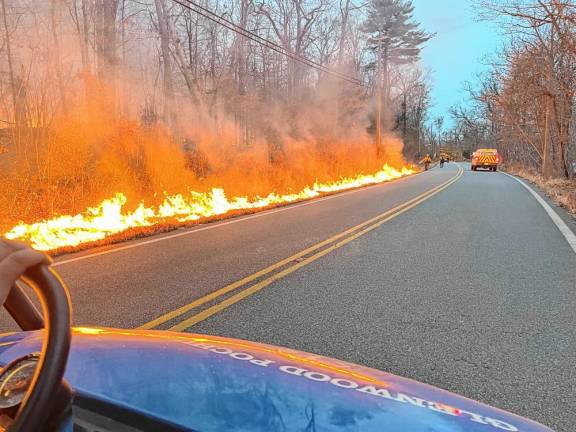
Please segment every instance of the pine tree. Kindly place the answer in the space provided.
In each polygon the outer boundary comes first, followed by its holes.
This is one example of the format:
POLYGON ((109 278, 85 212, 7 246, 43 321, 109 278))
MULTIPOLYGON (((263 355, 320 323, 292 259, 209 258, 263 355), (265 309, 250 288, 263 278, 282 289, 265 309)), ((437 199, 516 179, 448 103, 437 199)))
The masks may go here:
POLYGON ((389 71, 390 65, 399 65, 413 63, 418 60, 422 45, 434 36, 420 29, 420 23, 413 21, 414 6, 410 0, 369 0, 368 9, 368 15, 361 28, 363 32, 369 35, 368 48, 375 53, 375 61, 367 65, 369 69, 377 66, 376 82, 377 86, 376 139, 376 144, 380 152, 382 130, 382 99, 384 99, 384 118, 389 122, 391 117, 389 71), (382 83, 384 88, 384 95, 382 95, 382 83))
POLYGON ((370 0, 368 15, 361 29, 370 36, 368 43, 369 48, 375 51, 382 49, 381 57, 384 64, 405 64, 412 63, 418 60, 422 45, 434 36, 419 29, 420 23, 413 21, 414 6, 410 0, 370 0))

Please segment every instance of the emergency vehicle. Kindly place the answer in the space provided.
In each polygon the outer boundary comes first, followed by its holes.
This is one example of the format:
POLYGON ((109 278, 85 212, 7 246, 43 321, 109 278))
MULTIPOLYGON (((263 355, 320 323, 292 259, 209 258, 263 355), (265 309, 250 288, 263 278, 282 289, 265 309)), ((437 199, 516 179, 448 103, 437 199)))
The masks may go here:
POLYGON ((486 168, 492 171, 497 171, 498 164, 501 163, 501 158, 497 150, 498 149, 479 149, 472 153, 471 167, 472 171, 476 171, 479 168, 486 168))

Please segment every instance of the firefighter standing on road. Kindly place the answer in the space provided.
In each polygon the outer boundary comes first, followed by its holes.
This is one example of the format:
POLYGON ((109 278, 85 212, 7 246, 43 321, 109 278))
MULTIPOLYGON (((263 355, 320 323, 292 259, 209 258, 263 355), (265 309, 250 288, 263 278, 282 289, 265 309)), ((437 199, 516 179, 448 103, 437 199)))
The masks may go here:
POLYGON ((429 154, 425 154, 427 155, 422 159, 421 163, 424 164, 425 170, 426 171, 428 170, 430 165, 432 161, 432 160, 429 154))
POLYGON ((444 164, 445 163, 447 158, 446 157, 444 154, 441 154, 440 159, 440 168, 443 168, 444 164))

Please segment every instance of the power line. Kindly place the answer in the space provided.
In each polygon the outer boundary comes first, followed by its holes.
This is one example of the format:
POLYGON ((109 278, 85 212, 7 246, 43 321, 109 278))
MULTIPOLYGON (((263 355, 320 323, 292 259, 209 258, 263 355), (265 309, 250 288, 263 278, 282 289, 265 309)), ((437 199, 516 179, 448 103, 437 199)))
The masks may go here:
POLYGON ((303 64, 327 74, 360 86, 364 86, 364 83, 357 79, 332 70, 321 64, 314 61, 298 55, 288 50, 274 42, 264 38, 240 26, 191 0, 171 0, 183 7, 194 12, 199 15, 228 29, 273 51, 290 58, 303 64))
MULTIPOLYGON (((248 37, 248 35, 257 39, 264 44, 275 49, 280 50, 284 53, 299 57, 299 59, 303 60, 310 64, 324 69, 328 69, 327 67, 310 59, 305 58, 289 51, 284 47, 274 42, 264 38, 259 35, 240 26, 222 16, 218 15, 212 11, 201 5, 196 3, 192 0, 182 0, 196 7, 206 13, 218 18, 221 21, 233 27, 245 36, 248 37)), ((354 78, 345 75, 337 71, 330 71, 345 78, 354 80, 354 78)))
POLYGON ((226 28, 244 37, 260 44, 276 52, 293 59, 310 67, 357 85, 364 85, 362 82, 352 77, 347 76, 341 73, 330 69, 314 61, 298 55, 273 42, 262 37, 242 27, 204 7, 191 0, 172 0, 182 6, 226 28), (181 2, 186 2, 186 5, 181 2))
POLYGON ((244 37, 260 44, 276 52, 293 59, 310 67, 357 85, 364 85, 361 81, 330 69, 318 63, 306 58, 300 56, 287 50, 283 47, 256 34, 220 16, 208 9, 190 0, 173 0, 175 2, 188 9, 193 11, 198 14, 244 37), (188 4, 183 4, 184 1, 188 4))

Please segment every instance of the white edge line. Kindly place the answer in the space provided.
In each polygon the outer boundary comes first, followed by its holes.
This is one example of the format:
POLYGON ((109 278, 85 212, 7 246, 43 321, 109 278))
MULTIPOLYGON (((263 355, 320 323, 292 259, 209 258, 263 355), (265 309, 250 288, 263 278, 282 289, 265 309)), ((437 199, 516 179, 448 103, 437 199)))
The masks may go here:
POLYGON ((51 267, 55 267, 83 260, 126 250, 151 244, 166 240, 189 235, 208 230, 244 221, 306 206, 319 203, 323 201, 340 197, 353 193, 364 191, 374 188, 379 187, 392 182, 396 183, 401 180, 413 178, 425 171, 420 172, 412 175, 406 176, 372 185, 338 193, 319 198, 313 198, 301 203, 291 204, 278 208, 274 209, 260 211, 254 214, 235 218, 222 222, 207 223, 206 226, 198 228, 189 228, 184 232, 176 233, 153 239, 142 241, 127 245, 116 247, 103 251, 80 256, 75 258, 54 262, 51 267))
POLYGON ((531 193, 538 202, 544 209, 548 215, 562 234, 576 255, 576 236, 573 231, 569 228, 559 215, 554 210, 542 197, 523 181, 516 177, 507 173, 502 173, 512 178, 518 182, 531 193))

